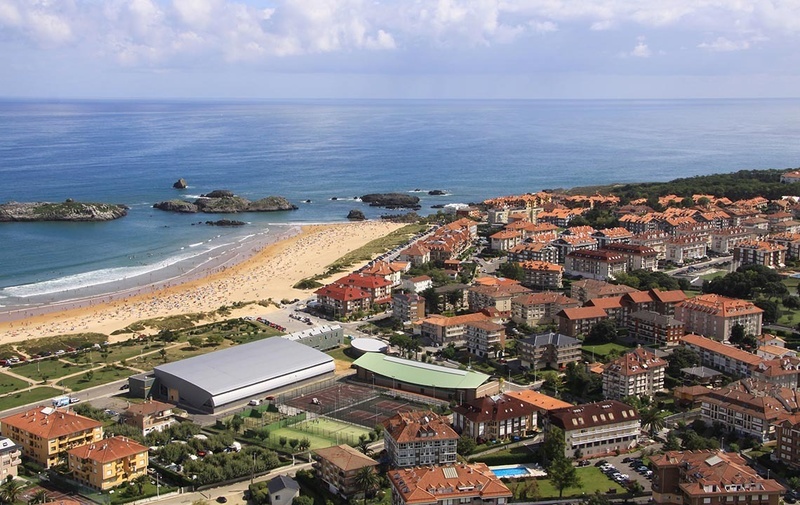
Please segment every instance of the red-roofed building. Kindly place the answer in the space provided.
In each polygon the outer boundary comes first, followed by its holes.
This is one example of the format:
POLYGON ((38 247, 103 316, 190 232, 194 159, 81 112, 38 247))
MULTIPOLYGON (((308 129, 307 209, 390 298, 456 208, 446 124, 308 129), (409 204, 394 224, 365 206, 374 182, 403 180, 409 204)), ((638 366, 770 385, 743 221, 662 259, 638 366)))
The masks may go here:
POLYGON ((509 284, 487 285, 477 285, 473 286, 468 289, 468 302, 470 310, 477 311, 488 308, 492 308, 502 313, 510 314, 511 310, 511 301, 514 297, 531 292, 531 290, 523 286, 516 283, 507 283, 509 284))
POLYGON ((567 275, 584 277, 590 279, 603 280, 614 279, 616 275, 627 272, 627 267, 628 263, 625 255, 607 250, 578 250, 568 253, 565 258, 564 269, 567 275))
POLYGON ((550 426, 555 426, 563 430, 565 437, 565 457, 594 457, 617 452, 625 452, 636 447, 641 425, 638 413, 630 406, 615 400, 606 400, 599 402, 579 405, 550 412, 545 429, 549 430, 550 426))
POLYGON ((411 265, 418 266, 430 262, 431 258, 430 249, 416 242, 403 249, 398 255, 398 260, 410 263, 411 265))
POLYGON ((567 336, 576 337, 580 335, 587 335, 593 326, 602 320, 609 319, 605 310, 599 307, 589 307, 570 308, 564 309, 557 314, 559 321, 559 332, 567 336))
POLYGON ((316 290, 315 294, 320 305, 323 307, 335 317, 346 317, 357 311, 368 311, 372 304, 372 297, 367 291, 354 287, 344 287, 332 284, 316 290))
POLYGON ((483 463, 422 467, 408 469, 392 470, 387 473, 392 489, 392 505, 445 505, 464 504, 505 505, 512 497, 512 493, 494 473, 483 463))
POLYGON ((779 505, 781 495, 785 490, 776 480, 762 478, 740 454, 713 450, 701 450, 699 451, 671 451, 650 458, 654 473, 652 482, 653 502, 657 505, 724 505, 728 504, 769 505, 779 505))
POLYGON ((466 323, 466 329, 467 351, 479 357, 498 357, 498 353, 504 349, 506 339, 505 326, 493 322, 489 320, 475 321, 466 323))
POLYGON ((358 484, 356 477, 359 470, 366 467, 373 469, 378 466, 377 462, 350 446, 342 444, 337 446, 333 446, 314 450, 316 462, 314 465, 317 478, 326 484, 330 493, 339 495, 348 500, 364 495, 363 487, 358 484))
POLYGON ((607 251, 623 255, 626 259, 628 271, 637 270, 641 270, 656 271, 658 266, 658 253, 655 248, 640 245, 636 245, 628 243, 614 243, 606 245, 602 250, 607 251))
POLYGON ((524 261, 519 263, 524 273, 522 284, 527 287, 540 290, 554 290, 562 288, 562 281, 564 268, 558 264, 541 261, 524 261))
POLYGON ((662 291, 654 288, 649 291, 654 301, 653 309, 661 315, 675 316, 675 308, 682 302, 687 299, 686 294, 681 290, 662 291))
POLYGON ((675 317, 684 322, 686 331, 712 338, 719 341, 726 341, 730 338, 732 327, 738 324, 744 328, 745 334, 760 335, 762 330, 762 318, 763 310, 749 301, 745 300, 730 298, 715 294, 704 294, 684 301, 676 305, 675 317))
POLYGON ((482 313, 472 313, 463 315, 449 317, 437 314, 430 315, 422 321, 420 329, 422 337, 428 339, 433 343, 444 346, 450 343, 458 344, 463 343, 466 339, 468 324, 483 321, 489 321, 490 317, 482 313))
POLYGON ((794 414, 783 419, 776 423, 776 446, 772 455, 796 471, 800 468, 800 414, 794 414))
POLYGON ((605 365, 602 375, 603 381, 603 397, 614 399, 622 399, 628 396, 651 397, 657 392, 664 388, 665 371, 668 365, 666 361, 658 357, 652 351, 639 347, 634 350, 626 353, 619 358, 605 365))
POLYGON ((749 265, 759 265, 771 268, 782 268, 785 266, 787 247, 779 243, 768 241, 749 240, 738 243, 733 249, 733 255, 732 268, 737 269, 742 266, 749 265))
POLYGON ((679 340, 682 345, 696 352, 700 357, 702 365, 736 377, 750 377, 753 368, 759 365, 764 360, 756 355, 718 341, 694 334, 686 334, 679 340))
POLYGON ((40 406, 0 419, 2 436, 7 437, 21 447, 23 456, 46 469, 61 463, 63 454, 70 449, 102 440, 103 434, 102 423, 93 419, 76 414, 72 411, 40 406))
POLYGON ((167 428, 171 425, 176 422, 173 416, 173 405, 153 400, 149 400, 143 403, 132 404, 120 413, 119 422, 125 424, 135 427, 142 431, 142 435, 146 435, 153 431, 161 431, 167 428))
POLYGON ((521 233, 519 231, 509 230, 502 230, 495 233, 490 236, 490 246, 492 250, 499 251, 508 251, 520 243, 522 239, 521 233))
POLYGON ((143 475, 147 475, 148 461, 148 448, 134 441, 124 437, 116 436, 68 450, 69 469, 72 473, 72 478, 85 485, 103 491, 116 487, 126 482, 131 482, 143 475))
POLYGON ((800 358, 792 356, 777 358, 765 360, 753 366, 751 376, 756 379, 762 380, 783 387, 796 390, 799 383, 798 378, 798 374, 800 374, 800 358))
POLYGON ((392 287, 392 283, 383 277, 374 275, 367 275, 356 273, 352 273, 333 282, 332 284, 344 287, 354 287, 367 292, 371 298, 371 303, 379 305, 391 302, 392 287))
POLYGON ((492 396, 486 396, 464 403, 453 408, 453 426, 461 433, 477 440, 493 440, 504 439, 514 436, 523 436, 536 427, 538 410, 530 404, 504 394, 499 394, 492 396))
POLYGON ((558 263, 558 250, 548 242, 537 242, 524 242, 517 245, 508 252, 508 259, 513 262, 534 261, 542 261, 552 263, 558 263))
POLYGON ((556 316, 562 309, 579 307, 580 303, 576 300, 555 292, 543 292, 541 293, 533 293, 522 295, 512 298, 511 306, 512 320, 518 324, 525 324, 532 327, 540 325, 553 324, 558 320, 556 316))
POLYGON ((596 231, 590 234, 598 241, 598 248, 603 248, 609 244, 628 243, 634 234, 627 229, 622 227, 616 227, 614 228, 609 228, 596 231))
POLYGON ((384 443, 391 467, 398 468, 455 463, 457 459, 457 443, 460 436, 451 427, 448 419, 430 411, 414 411, 410 412, 399 412, 383 422, 384 430, 384 443))

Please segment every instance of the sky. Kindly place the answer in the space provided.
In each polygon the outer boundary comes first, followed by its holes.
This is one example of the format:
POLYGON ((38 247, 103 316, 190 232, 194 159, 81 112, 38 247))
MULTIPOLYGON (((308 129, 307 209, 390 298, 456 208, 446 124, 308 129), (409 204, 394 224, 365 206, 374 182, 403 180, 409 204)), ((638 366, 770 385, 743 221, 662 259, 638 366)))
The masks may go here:
POLYGON ((546 99, 621 98, 763 98, 800 96, 800 0, 218 0, 0 0, 0 98, 217 98, 222 99, 359 98, 546 99))

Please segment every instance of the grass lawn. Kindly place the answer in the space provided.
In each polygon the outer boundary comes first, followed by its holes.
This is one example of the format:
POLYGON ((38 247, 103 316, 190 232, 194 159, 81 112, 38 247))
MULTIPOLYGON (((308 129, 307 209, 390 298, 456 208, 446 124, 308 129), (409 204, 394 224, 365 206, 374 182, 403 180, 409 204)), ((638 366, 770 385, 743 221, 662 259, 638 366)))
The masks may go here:
POLYGON ((339 346, 338 348, 325 352, 330 356, 336 360, 351 362, 355 361, 355 359, 347 354, 352 351, 352 347, 348 346, 339 346))
MULTIPOLYGON (((581 487, 564 489, 563 497, 578 496, 585 494, 591 495, 598 491, 605 493, 612 489, 616 489, 617 494, 624 492, 624 488, 604 475, 597 467, 590 466, 576 469, 581 483, 581 487)), ((559 493, 557 489, 552 485, 549 479, 538 479, 539 495, 542 498, 558 497, 559 493)))
MULTIPOLYGON (((63 395, 63 390, 50 387, 42 386, 31 390, 13 394, 0 398, 0 411, 16 407, 30 403, 38 402, 58 396, 63 395)), ((49 406, 51 402, 47 401, 45 405, 49 406)))
POLYGON ((589 355, 593 354, 597 358, 605 358, 613 349, 623 353, 631 348, 615 343, 605 343, 607 344, 582 345, 582 352, 589 355))
POLYGON ((73 391, 79 391, 100 385, 116 381, 121 379, 125 379, 137 373, 129 369, 123 367, 110 366, 91 371, 91 377, 87 377, 85 373, 64 379, 57 384, 69 388, 73 391))
POLYGON ((57 360, 44 360, 13 367, 12 371, 17 374, 24 376, 37 381, 42 381, 62 377, 89 368, 89 365, 78 365, 57 360))
POLYGON ((148 344, 143 342, 133 344, 106 346, 102 351, 94 349, 69 358, 69 360, 78 363, 92 363, 96 364, 107 363, 112 363, 117 361, 126 360, 138 356, 142 353, 157 351, 161 345, 160 343, 154 343, 148 344))
POLYGON ((27 382, 21 380, 15 377, 0 373, 0 395, 16 391, 29 386, 27 382))
POLYGON ((161 356, 160 351, 140 357, 134 357, 127 361, 127 364, 135 368, 145 370, 151 370, 158 365, 204 354, 214 351, 223 349, 231 346, 230 341, 226 341, 222 344, 215 347, 201 347, 195 348, 188 346, 167 349, 166 358, 161 356))
MULTIPOLYGON (((277 446, 281 436, 285 437, 289 440, 294 439, 301 439, 306 438, 310 441, 312 450, 330 447, 339 443, 345 443, 342 441, 337 442, 336 438, 331 439, 323 436, 320 436, 291 428, 285 427, 271 430, 269 438, 271 443, 277 446)), ((290 450, 290 446, 287 444, 285 449, 290 450)))
POLYGON ((327 418, 319 418, 317 419, 304 421, 293 426, 292 428, 317 435, 326 437, 335 441, 337 434, 348 443, 356 443, 361 435, 368 435, 371 430, 361 427, 327 418))

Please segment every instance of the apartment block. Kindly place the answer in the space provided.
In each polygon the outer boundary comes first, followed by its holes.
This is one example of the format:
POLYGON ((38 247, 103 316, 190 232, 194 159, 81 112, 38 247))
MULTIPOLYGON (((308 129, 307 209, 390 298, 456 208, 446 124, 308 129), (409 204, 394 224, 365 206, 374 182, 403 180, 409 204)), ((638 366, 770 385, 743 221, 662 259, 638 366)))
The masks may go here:
POLYGON ((76 414, 70 411, 40 406, 0 419, 1 426, 0 433, 21 447, 23 456, 46 469, 64 462, 63 455, 71 449, 88 444, 100 442, 103 436, 102 424, 98 421, 76 414))
POLYGON ((494 473, 483 463, 421 467, 388 471, 388 476, 392 492, 392 505, 454 505, 458 504, 489 505, 506 505, 512 497, 512 493, 494 473))
POLYGON ((448 419, 430 411, 412 411, 398 413, 383 422, 384 428, 384 442, 391 467, 398 468, 456 463, 457 458, 457 443, 460 436, 451 427, 448 419))
POLYGON ((551 426, 556 426, 564 432, 566 445, 564 457, 593 457, 609 454, 617 451, 625 452, 636 447, 641 427, 639 415, 632 407, 615 400, 607 400, 600 402, 579 405, 553 411, 549 414, 546 430, 551 426))
POLYGON ((542 370, 548 368, 559 370, 565 367, 569 362, 578 362, 581 358, 581 343, 578 339, 558 333, 549 332, 522 339, 517 341, 517 351, 520 359, 521 365, 536 370, 542 370))
POLYGON ((622 399, 628 396, 651 397, 657 392, 663 390, 665 373, 668 363, 663 359, 656 356, 654 352, 638 346, 635 350, 626 353, 619 358, 604 365, 602 376, 603 381, 602 385, 604 397, 614 399, 622 399))
POLYGON ((760 335, 762 331, 762 318, 763 310, 750 301, 725 297, 717 294, 705 294, 683 301, 677 305, 675 311, 675 317, 684 322, 687 332, 712 338, 721 342, 729 340, 732 328, 738 324, 743 326, 746 334, 760 335))
POLYGON ((85 485, 101 491, 108 490, 147 474, 148 462, 148 447, 142 445, 125 437, 115 436, 68 450, 69 469, 72 473, 72 478, 85 485))

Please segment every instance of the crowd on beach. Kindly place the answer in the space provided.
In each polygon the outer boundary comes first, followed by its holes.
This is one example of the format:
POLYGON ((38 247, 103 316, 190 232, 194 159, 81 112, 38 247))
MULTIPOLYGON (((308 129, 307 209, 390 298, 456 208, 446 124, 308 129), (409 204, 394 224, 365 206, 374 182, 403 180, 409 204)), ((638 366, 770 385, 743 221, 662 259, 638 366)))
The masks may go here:
MULTIPOLYGON (((270 299, 277 301, 283 299, 306 298, 312 293, 292 288, 296 283, 304 278, 324 272, 326 267, 348 252, 403 225, 379 221, 306 226, 301 233, 258 249, 252 256, 237 264, 218 266, 202 273, 206 276, 196 280, 179 279, 170 282, 174 285, 148 292, 146 287, 132 292, 126 298, 114 300, 99 299, 92 305, 0 323, 0 343, 14 342, 45 336, 84 332, 97 332, 109 334, 140 320, 172 315, 213 311, 236 302, 251 302, 270 299)), ((265 312, 270 309, 260 307, 258 312, 265 312)))

